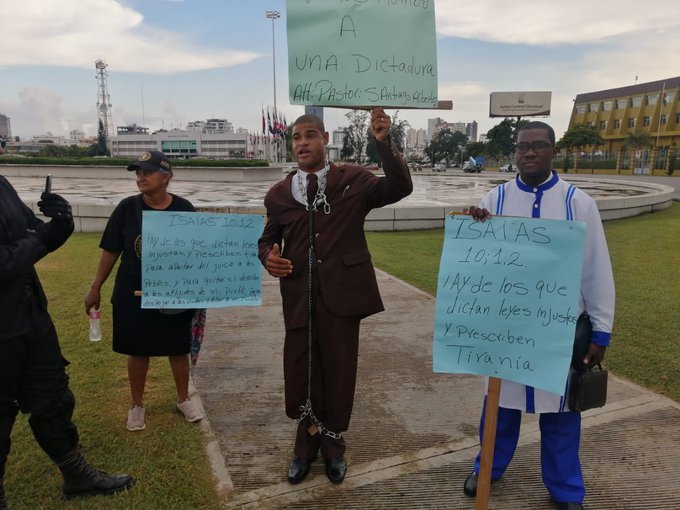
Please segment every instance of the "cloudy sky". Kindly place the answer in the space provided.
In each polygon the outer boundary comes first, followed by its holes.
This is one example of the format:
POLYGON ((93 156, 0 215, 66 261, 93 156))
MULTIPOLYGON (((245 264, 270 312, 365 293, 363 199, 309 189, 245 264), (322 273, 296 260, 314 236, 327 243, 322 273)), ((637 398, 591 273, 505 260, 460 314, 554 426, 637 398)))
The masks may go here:
MULTIPOLYGON (((143 124, 152 129, 182 127, 189 121, 216 117, 229 119, 235 126, 257 131, 261 124, 261 106, 273 106, 272 22, 264 16, 266 10, 279 10, 282 16, 275 24, 277 104, 291 122, 304 108, 289 103, 288 88, 285 0, 0 0, 0 112, 11 117, 13 135, 25 138, 49 132, 66 135, 72 128, 96 135, 97 115, 97 89, 94 61, 102 58, 108 65, 108 82, 114 125, 143 124)), ((548 120, 559 135, 566 130, 573 100, 577 94, 639 83, 680 75, 680 22, 677 0, 573 0, 566 2, 487 0, 436 0, 439 99, 453 99, 453 111, 402 110, 399 115, 414 127, 427 127, 427 119, 439 116, 450 122, 478 122, 481 134, 501 120, 488 118, 489 94, 494 91, 552 90, 552 115, 548 120)), ((329 130, 346 124, 343 109, 326 110, 326 123, 329 130)))

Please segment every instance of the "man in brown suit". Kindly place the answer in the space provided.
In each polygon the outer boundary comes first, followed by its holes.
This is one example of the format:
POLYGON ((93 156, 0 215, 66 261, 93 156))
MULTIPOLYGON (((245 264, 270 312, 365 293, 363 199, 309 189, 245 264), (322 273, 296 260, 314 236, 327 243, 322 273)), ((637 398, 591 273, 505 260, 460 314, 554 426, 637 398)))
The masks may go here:
POLYGON ((294 484, 303 481, 320 448, 324 459, 326 474, 331 482, 338 484, 344 480, 347 466, 344 460, 345 444, 342 434, 348 428, 353 404, 356 376, 360 319, 384 310, 363 228, 365 218, 371 209, 394 203, 412 193, 412 184, 407 165, 389 137, 391 121, 382 108, 374 108, 371 114, 371 131, 383 164, 385 177, 379 177, 357 165, 336 165, 327 161, 325 148, 329 138, 321 119, 312 115, 302 115, 293 124, 293 149, 299 169, 272 187, 266 195, 267 224, 259 241, 259 258, 269 273, 280 280, 286 334, 284 348, 285 405, 288 417, 299 421, 294 450, 294 457, 289 466, 288 481, 294 484))

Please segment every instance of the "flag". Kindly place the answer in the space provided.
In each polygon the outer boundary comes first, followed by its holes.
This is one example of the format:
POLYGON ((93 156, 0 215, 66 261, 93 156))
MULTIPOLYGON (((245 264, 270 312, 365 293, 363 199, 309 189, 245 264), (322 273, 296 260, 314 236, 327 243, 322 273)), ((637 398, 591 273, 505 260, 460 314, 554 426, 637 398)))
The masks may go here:
POLYGON ((272 126, 270 112, 268 106, 267 115, 267 119, 268 129, 271 134, 274 134, 274 131, 272 126))
POLYGON ((265 134, 265 119, 263 105, 262 108, 262 133, 265 134))
POLYGON ((275 126, 276 132, 279 137, 283 137, 283 128, 282 117, 280 112, 275 112, 276 116, 275 121, 275 126))
POLYGON ((661 95, 663 107, 667 105, 667 95, 665 89, 665 83, 664 81, 661 95))

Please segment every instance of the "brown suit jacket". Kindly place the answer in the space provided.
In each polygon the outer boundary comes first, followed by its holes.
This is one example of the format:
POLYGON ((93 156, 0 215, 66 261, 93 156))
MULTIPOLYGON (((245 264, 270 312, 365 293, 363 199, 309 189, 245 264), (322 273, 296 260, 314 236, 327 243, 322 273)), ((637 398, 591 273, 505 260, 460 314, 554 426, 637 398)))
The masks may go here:
MULTIPOLYGON (((394 203, 410 194, 412 190, 412 183, 408 168, 402 156, 391 143, 376 143, 383 165, 385 177, 379 177, 359 166, 331 164, 325 193, 330 204, 330 214, 326 215, 321 208, 314 214, 315 233, 314 244, 316 267, 321 294, 330 311, 339 316, 367 316, 384 310, 363 228, 365 218, 371 209, 394 203)), ((308 318, 308 248, 309 232, 308 213, 303 205, 295 200, 291 191, 291 182, 295 175, 295 171, 270 189, 265 198, 267 222, 259 242, 259 258, 264 266, 274 243, 281 245, 283 257, 292 260, 293 272, 280 280, 285 327, 290 330, 306 326, 308 318)))

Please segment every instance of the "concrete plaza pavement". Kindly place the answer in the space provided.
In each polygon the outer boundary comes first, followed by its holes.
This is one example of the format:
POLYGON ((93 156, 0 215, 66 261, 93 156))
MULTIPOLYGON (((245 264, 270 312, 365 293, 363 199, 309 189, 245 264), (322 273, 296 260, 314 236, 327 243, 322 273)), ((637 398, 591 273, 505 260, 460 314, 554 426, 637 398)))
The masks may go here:
MULTIPOLYGON (((206 436, 208 452, 224 508, 341 509, 474 509, 474 500, 463 495, 462 487, 479 447, 477 432, 483 392, 482 377, 432 373, 434 298, 378 270, 378 279, 387 311, 363 320, 355 405, 350 430, 346 433, 348 472, 343 485, 329 484, 320 460, 313 464, 308 479, 296 486, 286 482, 287 465, 291 457, 295 425, 284 413, 282 361, 283 323, 278 282, 267 275, 263 280, 263 306, 214 309, 209 311, 204 345, 193 379, 206 417, 201 426, 206 436)), ((587 492, 584 506, 590 510, 674 510, 680 508, 680 404, 612 375, 606 407, 583 413, 581 455, 587 492)), ((519 447, 507 474, 491 487, 489 509, 549 509, 554 507, 540 477, 540 437, 536 416, 524 415, 519 447)), ((611 349, 617 349, 615 333, 611 349)))

